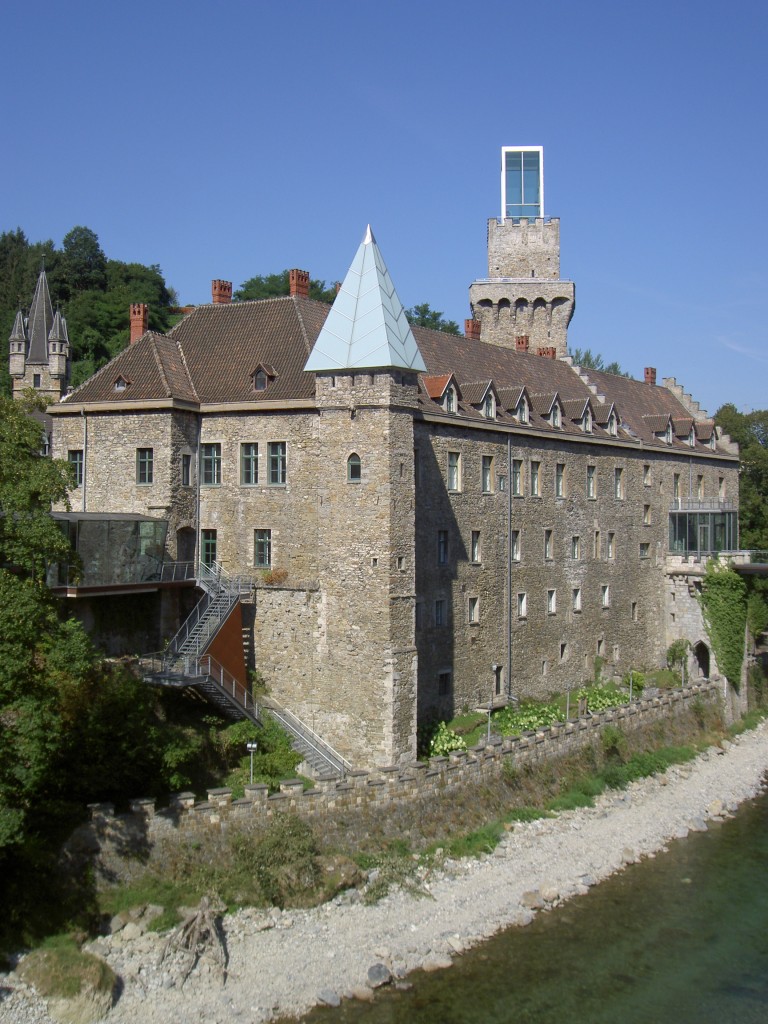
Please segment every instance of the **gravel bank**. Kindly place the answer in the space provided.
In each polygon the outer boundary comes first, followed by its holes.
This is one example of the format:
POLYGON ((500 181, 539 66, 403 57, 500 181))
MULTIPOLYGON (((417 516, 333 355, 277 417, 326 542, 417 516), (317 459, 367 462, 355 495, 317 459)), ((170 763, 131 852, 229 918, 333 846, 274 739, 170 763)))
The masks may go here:
MULTIPOLYGON (((334 1004, 344 996, 370 998, 375 976, 400 978, 416 968, 436 969, 449 966, 451 958, 507 926, 528 923, 536 911, 577 895, 634 860, 662 850, 669 841, 706 828, 707 820, 723 818, 761 790, 768 765, 768 724, 703 754, 693 763, 631 785, 626 791, 604 794, 594 807, 515 827, 490 857, 450 863, 423 880, 432 898, 419 899, 397 892, 370 908, 344 895, 328 905, 308 911, 242 911, 224 920, 230 967, 224 987, 214 965, 200 964, 181 989, 177 961, 156 966, 164 940, 151 934, 138 934, 141 926, 91 944, 123 979, 123 993, 106 1020, 111 1024, 223 1024, 233 1019, 256 1023, 282 1015, 299 1014, 320 1000, 334 1004)), ((0 1024, 49 1024, 46 1006, 12 976, 0 975, 0 1024)))

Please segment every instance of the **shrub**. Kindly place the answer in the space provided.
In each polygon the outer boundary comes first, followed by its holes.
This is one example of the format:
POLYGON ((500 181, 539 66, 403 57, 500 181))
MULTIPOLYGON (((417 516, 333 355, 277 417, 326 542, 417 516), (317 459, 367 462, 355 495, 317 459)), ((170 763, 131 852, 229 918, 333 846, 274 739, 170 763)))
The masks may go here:
POLYGON ((493 716, 493 723, 496 730, 505 736, 518 735, 526 731, 535 730, 562 720, 562 715, 559 706, 556 702, 547 703, 528 701, 515 705, 509 705, 493 716))
POLYGON ((432 737, 429 746, 429 752, 430 756, 443 756, 455 750, 466 750, 467 746, 465 740, 454 731, 448 728, 447 724, 441 721, 438 726, 436 731, 432 737))

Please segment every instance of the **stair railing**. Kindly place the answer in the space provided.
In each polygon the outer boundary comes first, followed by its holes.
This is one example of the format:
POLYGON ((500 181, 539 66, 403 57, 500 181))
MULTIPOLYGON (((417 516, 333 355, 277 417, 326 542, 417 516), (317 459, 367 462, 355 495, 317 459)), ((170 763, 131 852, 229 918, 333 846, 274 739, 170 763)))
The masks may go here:
POLYGON ((271 700, 268 709, 269 713, 292 735, 297 739, 302 741, 324 761, 334 772, 343 776, 349 771, 353 770, 353 765, 341 755, 313 730, 285 708, 278 705, 271 700))
POLYGON ((217 562, 209 566, 200 562, 198 569, 197 581, 204 593, 198 603, 169 643, 166 650, 169 660, 180 653, 192 653, 197 656, 215 634, 239 598, 250 590, 250 582, 243 577, 230 577, 217 562), (193 651, 185 652, 183 648, 193 639, 193 651))

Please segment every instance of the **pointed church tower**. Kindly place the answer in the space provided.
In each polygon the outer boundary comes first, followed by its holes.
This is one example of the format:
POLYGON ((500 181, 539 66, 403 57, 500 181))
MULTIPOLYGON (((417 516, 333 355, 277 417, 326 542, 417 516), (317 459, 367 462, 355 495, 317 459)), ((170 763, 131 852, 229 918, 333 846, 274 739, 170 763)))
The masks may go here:
POLYGON ((474 319, 481 323, 481 340, 507 347, 560 357, 567 354, 567 330, 575 308, 575 288, 573 282, 560 280, 560 255, 559 218, 546 218, 544 212, 543 147, 502 147, 501 189, 502 205, 500 219, 492 218, 488 223, 488 277, 474 282, 470 287, 470 303, 474 319), (528 339, 516 347, 516 338, 528 339))
POLYGON ((13 393, 16 398, 29 388, 54 401, 58 401, 66 394, 70 370, 68 334, 65 320, 58 311, 54 316, 45 270, 41 269, 28 318, 24 321, 21 312, 17 314, 10 340, 9 372, 13 380, 13 393))
POLYGON ((314 705, 305 700, 302 713, 314 717, 317 730, 353 763, 371 766, 407 763, 415 759, 417 658, 415 639, 414 415, 417 409, 418 373, 426 367, 373 234, 368 228, 304 368, 316 372, 318 466, 322 467, 318 492, 318 581, 325 600, 324 631, 318 642, 325 653, 314 676, 314 705))

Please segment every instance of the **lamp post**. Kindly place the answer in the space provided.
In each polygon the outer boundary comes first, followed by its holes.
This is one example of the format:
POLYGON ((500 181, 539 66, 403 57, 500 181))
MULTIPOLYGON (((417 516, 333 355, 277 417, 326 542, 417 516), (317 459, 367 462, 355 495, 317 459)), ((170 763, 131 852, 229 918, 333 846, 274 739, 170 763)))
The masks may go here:
POLYGON ((258 745, 257 741, 249 741, 246 745, 248 751, 250 755, 250 784, 253 785, 253 763, 254 753, 257 751, 258 745))

